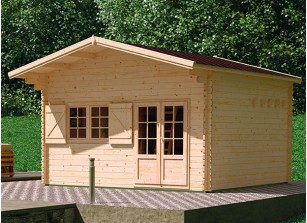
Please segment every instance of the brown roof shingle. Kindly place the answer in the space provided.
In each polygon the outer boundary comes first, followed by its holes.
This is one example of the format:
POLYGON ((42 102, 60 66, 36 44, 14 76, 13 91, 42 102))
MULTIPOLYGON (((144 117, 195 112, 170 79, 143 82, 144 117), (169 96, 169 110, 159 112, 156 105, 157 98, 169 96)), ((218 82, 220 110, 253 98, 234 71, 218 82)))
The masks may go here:
POLYGON ((255 66, 238 62, 219 57, 213 56, 204 56, 199 54, 193 53, 189 53, 171 50, 153 47, 147 46, 138 45, 134 44, 129 44, 131 45, 146 49, 165 54, 185 59, 193 61, 199 64, 213 66, 225 68, 236 69, 246 71, 261 73, 274 75, 283 76, 293 76, 288 74, 268 69, 255 66))

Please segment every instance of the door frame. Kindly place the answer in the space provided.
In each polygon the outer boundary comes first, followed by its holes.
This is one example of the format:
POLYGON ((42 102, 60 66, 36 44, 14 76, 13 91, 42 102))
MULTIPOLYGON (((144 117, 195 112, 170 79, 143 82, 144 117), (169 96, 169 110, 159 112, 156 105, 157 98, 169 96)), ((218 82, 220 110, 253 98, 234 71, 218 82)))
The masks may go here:
POLYGON ((134 180, 133 184, 135 188, 164 188, 169 189, 167 188, 182 189, 189 189, 190 187, 190 128, 190 115, 191 117, 190 110, 191 112, 190 105, 190 99, 183 99, 181 100, 176 99, 172 100, 157 100, 135 101, 133 103, 133 131, 134 143, 133 147, 134 153, 134 180), (160 177, 160 184, 145 184, 137 183, 138 165, 138 135, 138 113, 137 108, 144 106, 156 106, 158 103, 157 117, 160 117, 160 120, 158 120, 158 128, 160 132, 157 136, 157 140, 159 145, 157 145, 157 150, 160 150, 157 159, 159 159, 160 165, 159 170, 161 175, 161 170, 162 166, 161 161, 161 145, 162 123, 163 125, 162 116, 163 112, 161 107, 166 103, 181 103, 185 104, 187 114, 185 115, 186 119, 186 158, 185 156, 186 164, 186 185, 163 185, 160 177))
MULTIPOLYGON (((134 128, 133 132, 134 136, 134 147, 133 145, 134 153, 134 158, 135 162, 134 167, 134 185, 160 185, 160 180, 158 179, 153 183, 140 182, 138 179, 138 165, 139 159, 150 160, 156 160, 157 169, 156 170, 156 175, 160 176, 161 166, 157 165, 160 163, 160 150, 161 152, 160 145, 160 141, 161 141, 159 132, 158 131, 160 129, 160 125, 159 121, 160 117, 160 108, 161 104, 158 102, 144 102, 140 103, 134 103, 133 110, 133 124, 134 128), (146 155, 138 154, 138 111, 137 111, 139 107, 157 107, 157 136, 156 153, 155 155, 146 155)), ((148 135, 147 138, 148 140, 148 135)))

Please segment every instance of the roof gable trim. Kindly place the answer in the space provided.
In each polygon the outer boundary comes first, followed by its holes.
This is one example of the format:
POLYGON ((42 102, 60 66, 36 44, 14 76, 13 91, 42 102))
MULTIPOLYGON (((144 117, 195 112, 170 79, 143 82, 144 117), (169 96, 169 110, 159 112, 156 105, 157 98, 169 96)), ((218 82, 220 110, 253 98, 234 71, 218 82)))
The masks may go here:
POLYGON ((32 62, 7 73, 9 77, 10 78, 14 78, 19 76, 44 65, 57 60, 65 56, 78 51, 92 44, 92 40, 93 38, 92 37, 67 47, 63 49, 51 54, 32 62))
POLYGON ((184 67, 189 69, 193 69, 195 62, 190 60, 185 59, 169 55, 153 51, 130 45, 105 39, 98 37, 93 36, 89 38, 77 43, 63 49, 32 62, 14 70, 8 73, 9 78, 14 78, 24 74, 39 67, 41 67, 51 62, 53 62, 63 57, 81 50, 91 45, 95 45, 113 49, 132 54, 152 59, 161 61, 162 62, 169 63, 178 66, 184 67))
POLYGON ((131 45, 114 41, 105 39, 99 37, 95 37, 97 45, 109 48, 128 53, 148 58, 153 59, 172 64, 180 66, 187 68, 192 69, 195 63, 194 61, 181 58, 161 53, 146 49, 131 45))

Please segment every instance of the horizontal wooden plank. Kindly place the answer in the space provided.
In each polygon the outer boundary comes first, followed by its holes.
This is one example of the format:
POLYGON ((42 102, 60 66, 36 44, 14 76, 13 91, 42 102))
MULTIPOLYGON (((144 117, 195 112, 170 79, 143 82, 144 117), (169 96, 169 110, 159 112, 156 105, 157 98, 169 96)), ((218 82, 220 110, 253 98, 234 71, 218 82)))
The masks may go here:
POLYGON ((230 172, 236 174, 236 172, 239 174, 249 173, 252 174, 251 172, 256 171, 263 171, 272 172, 277 171, 281 172, 285 169, 287 164, 281 161, 279 162, 272 162, 262 163, 258 165, 250 165, 247 163, 243 163, 237 162, 239 163, 228 163, 230 164, 212 166, 211 170, 213 175, 217 175, 221 176, 230 172))
POLYGON ((285 86, 287 85, 275 85, 270 83, 262 84, 262 85, 257 83, 257 82, 252 81, 243 83, 242 84, 240 80, 239 83, 220 81, 216 81, 215 83, 214 81, 213 89, 215 93, 218 92, 242 92, 240 93, 246 92, 258 94, 262 95, 264 93, 268 95, 271 95, 268 93, 273 92, 284 92, 285 90, 285 86))
MULTIPOLYGON (((129 179, 133 179, 133 174, 135 173, 129 172, 118 173, 114 172, 104 172, 96 171, 95 174, 95 178, 99 178, 110 179, 124 179, 122 180, 129 179)), ((50 175, 50 176, 55 177, 75 177, 89 179, 89 172, 87 171, 82 172, 80 171, 55 171, 54 169, 50 175)))
POLYGON ((272 166, 281 166, 285 165, 285 163, 283 159, 279 160, 273 160, 270 162, 259 162, 259 164, 254 165, 254 163, 252 162, 235 162, 235 160, 227 160, 224 162, 214 162, 211 168, 211 170, 214 170, 219 171, 219 169, 223 169, 230 168, 228 169, 235 168, 248 169, 253 167, 254 166, 258 167, 259 166, 260 166, 264 168, 268 168, 268 169, 272 166))
POLYGON ((228 189, 229 188, 243 187, 259 185, 271 184, 276 183, 282 183, 287 181, 282 177, 267 177, 269 178, 255 179, 245 179, 244 181, 234 182, 230 182, 232 181, 218 183, 213 180, 211 183, 212 190, 228 189))
POLYGON ((54 157, 61 158, 61 157, 65 158, 82 158, 89 159, 89 155, 91 157, 99 156, 97 157, 102 157, 106 155, 109 156, 113 155, 115 156, 119 155, 126 156, 130 156, 134 153, 133 149, 120 149, 122 150, 112 149, 109 145, 109 149, 89 149, 83 148, 71 150, 49 149, 49 153, 50 157, 54 157))
MULTIPOLYGON (((116 186, 114 186, 114 183, 105 182, 104 180, 100 178, 101 179, 96 179, 96 181, 95 183, 97 187, 115 187, 129 188, 133 188, 135 186, 131 183, 127 184, 121 184, 117 183, 116 186)), ((89 186, 89 182, 72 182, 68 181, 64 182, 62 181, 58 181, 53 180, 53 181, 48 183, 51 185, 60 185, 83 186, 89 186)))
POLYGON ((244 123, 240 122, 224 123, 212 123, 212 127, 213 129, 217 128, 224 129, 273 129, 277 130, 280 129, 284 129, 284 130, 288 128, 287 125, 286 121, 285 121, 278 123, 256 123, 247 123, 249 122, 244 123))
POLYGON ((127 75, 115 77, 108 77, 104 75, 92 75, 90 76, 86 74, 85 75, 65 76, 64 81, 60 77, 56 79, 49 81, 48 84, 50 90, 59 90, 64 87, 70 89, 68 88, 76 87, 83 88, 90 87, 103 88, 101 87, 109 88, 113 88, 119 86, 123 86, 123 87, 131 85, 135 87, 140 86, 144 84, 149 85, 153 85, 157 84, 168 83, 172 85, 181 85, 181 87, 188 86, 190 83, 190 86, 195 86, 201 89, 202 85, 198 84, 189 77, 176 74, 169 76, 166 75, 161 77, 155 77, 154 74, 150 75, 151 74, 139 74, 138 76, 134 75, 127 75), (132 79, 133 79, 133 82, 126 82, 132 79), (66 85, 69 83, 69 86, 66 85))
POLYGON ((215 110, 212 114, 212 123, 216 122, 214 121, 224 116, 227 117, 235 117, 254 118, 261 118, 271 116, 274 116, 275 119, 276 118, 285 119, 287 116, 287 112, 285 111, 275 112, 275 117, 273 112, 270 113, 272 114, 268 114, 268 112, 262 111, 253 112, 249 111, 240 111, 242 110, 233 111, 215 110))
MULTIPOLYGON (((126 167, 131 167, 135 164, 133 164, 133 160, 112 160, 108 161, 95 161, 95 166, 99 166, 104 167, 104 166, 111 167, 123 167, 128 166, 126 167)), ((69 166, 84 166, 89 165, 89 161, 87 160, 55 160, 51 159, 48 161, 50 166, 64 165, 69 166)))
POLYGON ((269 106, 267 103, 267 100, 264 100, 264 104, 263 106, 257 105, 259 106, 247 105, 243 105, 239 104, 237 105, 221 104, 217 104, 213 102, 213 112, 220 110, 220 111, 224 111, 225 115, 228 111, 237 111, 244 112, 248 111, 248 112, 267 113, 275 113, 273 112, 279 113, 283 113, 286 111, 287 105, 286 103, 283 104, 277 107, 276 107, 273 105, 269 106))
POLYGON ((239 129, 241 128, 235 129, 228 129, 212 128, 212 135, 217 134, 223 134, 227 135, 231 134, 248 135, 254 135, 255 137, 263 134, 280 135, 285 135, 287 131, 286 129, 275 129, 263 128, 252 129, 254 128, 248 129, 239 129))
MULTIPOLYGON (((218 156, 221 154, 228 153, 238 153, 245 152, 254 153, 254 152, 266 154, 270 152, 282 151, 286 151, 287 146, 286 145, 286 144, 282 146, 272 146, 264 145, 256 146, 253 144, 243 146, 242 144, 238 146, 234 145, 239 143, 233 141, 233 145, 228 146, 227 147, 226 142, 224 146, 219 146, 215 143, 211 145, 215 148, 213 149, 212 150, 212 154, 214 154, 218 156)), ((261 144, 261 142, 258 143, 261 144)))
POLYGON ((233 141, 239 141, 237 142, 243 141, 247 143, 259 143, 256 145, 264 145, 260 143, 263 142, 265 146, 266 145, 281 145, 278 143, 279 139, 282 143, 283 144, 285 139, 285 135, 283 134, 277 134, 271 135, 263 133, 261 134, 257 134, 257 138, 256 139, 254 134, 243 134, 239 135, 234 131, 232 132, 234 133, 226 135, 222 133, 224 132, 218 132, 220 133, 212 132, 214 133, 212 136, 212 143, 226 141, 224 142, 233 141))
POLYGON ((227 116, 227 114, 224 114, 226 115, 215 119, 213 124, 219 124, 238 123, 242 123, 242 124, 246 123, 246 125, 255 123, 258 124, 283 124, 283 125, 287 123, 287 120, 273 116, 264 116, 255 118, 253 117, 232 116, 227 116))
MULTIPOLYGON (((89 178, 74 177, 64 176, 66 177, 54 176, 50 175, 49 180, 50 184, 55 184, 55 182, 63 182, 64 184, 71 185, 83 185, 81 184, 88 185, 89 183, 89 178)), ((131 179, 120 179, 112 178, 114 179, 104 178, 98 178, 98 176, 95 180, 96 184, 96 186, 102 186, 107 183, 109 184, 113 184, 113 188, 114 187, 121 185, 126 184, 132 185, 133 183, 133 178, 131 179), (101 184, 98 183, 101 182, 101 184)))
POLYGON ((229 152, 231 151, 220 153, 222 152, 216 153, 214 152, 217 150, 212 150, 212 152, 211 153, 213 158, 216 159, 217 156, 219 160, 220 159, 237 159, 239 163, 241 159, 242 160, 243 159, 254 158, 252 157, 257 158, 257 157, 261 158, 264 156, 271 156, 276 157, 287 156, 287 151, 285 147, 284 150, 272 151, 259 151, 261 152, 255 151, 249 151, 241 150, 241 152, 229 152))
POLYGON ((180 89, 185 92, 186 91, 193 92, 201 92, 202 88, 193 84, 188 84, 184 85, 178 84, 166 84, 168 83, 162 84, 150 84, 142 85, 144 84, 136 85, 131 84, 129 85, 123 85, 115 84, 112 86, 90 86, 92 85, 81 87, 77 84, 79 83, 74 83, 69 86, 71 87, 59 88, 48 88, 48 92, 53 92, 58 94, 61 93, 76 93, 90 91, 90 92, 103 93, 106 91, 132 91, 132 90, 136 92, 139 91, 143 91, 147 90, 158 91, 161 89, 169 89, 170 91, 178 89, 180 89))
MULTIPOLYGON (((127 166, 119 166, 121 167, 115 166, 96 166, 95 168, 96 172, 115 173, 133 173, 134 169, 133 167, 127 166)), ((68 172, 72 171, 72 172, 76 171, 89 173, 89 165, 70 166, 68 165, 50 165, 49 168, 50 171, 68 171, 68 172)))
POLYGON ((212 157, 211 162, 212 169, 214 166, 231 165, 238 164, 238 165, 250 163, 248 164, 253 165, 262 165, 263 163, 272 162, 284 162, 286 161, 286 157, 284 156, 279 156, 275 155, 277 156, 257 157, 252 157, 238 160, 237 158, 219 158, 218 156, 214 157, 212 157))
MULTIPOLYGON (((96 154, 98 155, 95 158, 95 163, 99 163, 101 161, 111 161, 115 160, 117 161, 119 160, 124 161, 128 161, 133 159, 133 156, 131 155, 100 155, 96 154)), ((51 160, 62 160, 63 162, 66 160, 72 160, 70 159, 78 160, 81 162, 89 162, 89 156, 87 155, 77 155, 73 156, 67 155, 53 155, 48 157, 51 160)))
POLYGON ((140 98, 146 98, 147 95, 149 99, 157 98, 158 96, 166 98, 188 98, 195 97, 195 95, 201 95, 201 90, 191 88, 181 89, 176 88, 172 89, 170 85, 170 89, 154 89, 134 90, 132 87, 130 91, 124 90, 118 90, 114 91, 108 88, 105 92, 103 89, 96 91, 93 88, 92 91, 81 92, 83 91, 69 92, 62 91, 60 92, 47 92, 49 100, 57 98, 59 100, 66 100, 71 101, 71 99, 75 99, 79 98, 79 102, 83 99, 95 101, 100 101, 103 99, 98 95, 104 94, 104 100, 109 100, 115 97, 119 97, 123 100, 124 99, 136 100, 140 98))
POLYGON ((225 175, 219 178, 216 177, 212 178, 212 184, 216 183, 216 184, 220 183, 229 182, 240 182, 244 183, 244 181, 248 181, 248 179, 258 180, 271 178, 275 178, 286 179, 286 170, 285 173, 281 172, 272 172, 274 173, 269 172, 263 173, 251 174, 247 176, 242 176, 238 175, 234 176, 225 176, 225 175))

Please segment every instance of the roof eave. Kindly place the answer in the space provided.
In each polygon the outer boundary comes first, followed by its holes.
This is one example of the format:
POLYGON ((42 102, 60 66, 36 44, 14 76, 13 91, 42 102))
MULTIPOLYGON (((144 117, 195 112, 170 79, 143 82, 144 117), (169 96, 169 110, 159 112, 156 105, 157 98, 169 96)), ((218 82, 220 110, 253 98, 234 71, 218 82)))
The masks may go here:
POLYGON ((59 59, 70 54, 78 51, 93 44, 95 42, 95 38, 94 36, 89 38, 72 45, 65 48, 56 52, 39 59, 23 66, 16 69, 7 73, 10 79, 18 77, 26 73, 44 65, 59 59))
POLYGON ((302 82, 302 79, 303 78, 292 75, 279 72, 275 72, 279 74, 277 75, 269 74, 256 72, 241 70, 229 68, 220 67, 216 66, 205 65, 201 64, 196 64, 195 63, 194 68, 197 68, 207 70, 217 71, 233 73, 244 75, 252 76, 256 77, 260 77, 273 79, 277 79, 281 80, 290 81, 299 84, 302 82))

